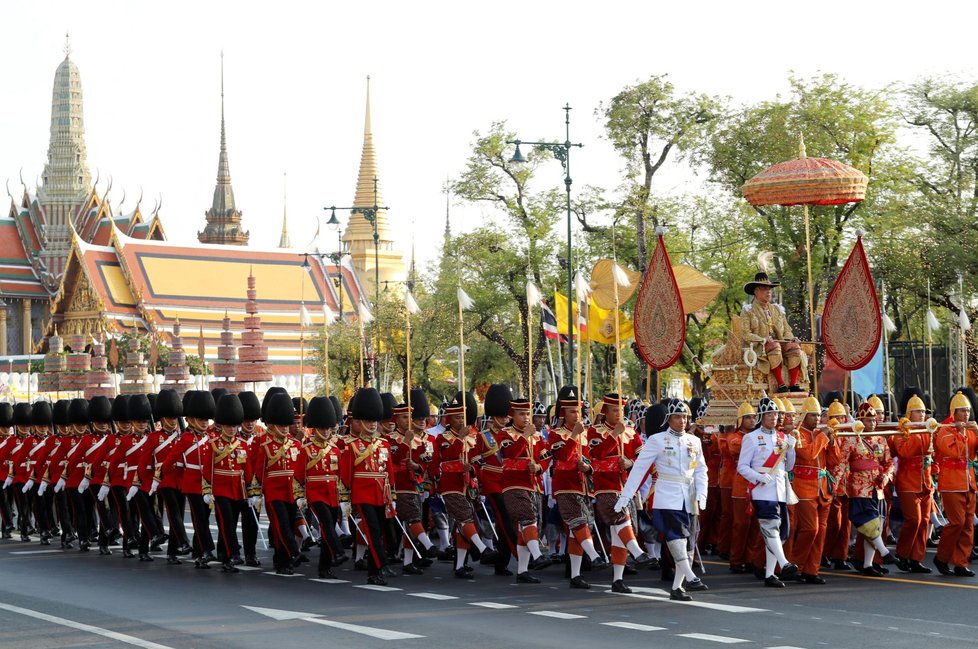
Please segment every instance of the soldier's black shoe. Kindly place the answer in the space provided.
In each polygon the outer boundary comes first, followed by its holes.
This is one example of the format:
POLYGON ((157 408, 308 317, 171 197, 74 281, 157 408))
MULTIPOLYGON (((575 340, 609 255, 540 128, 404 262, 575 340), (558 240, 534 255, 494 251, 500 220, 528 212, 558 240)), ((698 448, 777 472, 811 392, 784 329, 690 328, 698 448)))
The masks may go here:
POLYGON ((168 556, 167 559, 167 565, 181 565, 182 561, 176 556, 168 556))
POLYGON ((896 557, 896 565, 898 569, 902 572, 911 572, 909 562, 906 558, 900 557, 896 557))
POLYGON ((537 584, 541 583, 541 580, 532 575, 528 572, 523 572, 516 575, 516 582, 519 583, 533 584, 537 584))
POLYGON ((151 546, 160 546, 165 543, 169 540, 169 536, 165 533, 162 533, 152 538, 149 542, 151 546))
POLYGON ((695 579, 697 580, 687 581, 685 586, 685 590, 698 591, 704 591, 709 590, 708 586, 699 579, 695 579))
POLYGON ((433 564, 433 560, 428 558, 420 558, 416 556, 412 563, 417 566, 421 568, 429 567, 433 564))
POLYGON ((423 570, 417 566, 413 564, 402 565, 402 574, 407 575, 423 575, 423 570))
POLYGON ((192 554, 192 547, 188 544, 184 544, 179 546, 176 552, 177 555, 182 556, 186 556, 192 554))
POLYGON ((312 548, 315 543, 311 536, 303 539, 300 550, 303 552, 307 552, 312 548))
POLYGON ((553 563, 552 559, 544 555, 542 555, 535 559, 531 559, 528 565, 529 568, 533 570, 540 570, 548 567, 554 564, 553 563))
POLYGON ((499 576, 513 576, 513 572, 507 568, 503 567, 504 568, 494 568, 494 575, 499 576))
POLYGON ((791 391, 791 387, 790 389, 789 386, 785 385, 781 385, 777 388, 776 393, 787 393, 791 391))
POLYGON ((682 588, 671 589, 670 598, 671 600, 680 601, 691 601, 692 597, 685 592, 682 588))
POLYGON ((575 589, 590 589, 590 584, 586 581, 580 575, 570 579, 570 588, 575 589))
POLYGON ((471 566, 467 565, 463 565, 463 566, 460 570, 464 571, 469 574, 473 574, 474 570, 471 566))
POLYGON ((197 559, 196 561, 195 559, 195 568, 198 569, 210 569, 208 562, 201 559, 197 559))
POLYGON ((343 554, 335 555, 331 563, 334 568, 341 565, 349 560, 349 555, 342 553, 343 554))
POLYGON ((201 560, 207 563, 212 562, 218 561, 213 552, 209 551, 201 557, 201 560))
POLYGON ((643 552, 639 556, 634 558, 634 563, 637 568, 644 568, 650 565, 653 560, 648 554, 643 552))
POLYGON ((249 556, 246 556, 245 565, 249 567, 260 567, 261 563, 254 554, 249 556))
POLYGON ((456 553, 454 548, 449 547, 445 550, 439 550, 437 554, 438 560, 445 561, 454 561, 456 553))
POLYGON ((344 534, 339 536, 340 542, 342 547, 347 548, 351 548, 353 544, 353 536, 348 534, 344 534))
POLYGON ((881 560, 884 565, 891 565, 897 563, 894 554, 891 552, 886 553, 888 554, 881 556, 881 560))
POLYGON ((50 536, 42 535, 40 539, 40 545, 47 546, 51 545, 50 540, 50 536))
POLYGON ((651 570, 657 570, 661 569, 661 560, 658 558, 652 558, 648 568, 651 570))
POLYGON ((637 569, 631 565, 626 563, 623 570, 623 575, 637 575, 639 574, 637 569))
POLYGON ((2 539, 10 539, 12 538, 12 534, 10 530, 5 528, 2 532, 2 539))
POLYGON ((743 574, 747 571, 747 567, 743 564, 732 564, 728 567, 730 572, 736 574, 743 574))
POLYGON ((828 557, 823 556, 820 561, 820 567, 823 569, 832 569, 832 564, 828 557))
POLYGON ((382 569, 382 573, 385 578, 393 578, 398 576, 396 571, 389 565, 385 565, 382 569))
POLYGON ((295 574, 293 568, 289 565, 285 565, 280 567, 275 570, 275 573, 279 575, 291 575, 295 574))
POLYGON ((364 560, 363 559, 359 559, 355 561, 354 565, 354 569, 358 571, 365 571, 366 569, 366 564, 364 560))
POLYGON ((87 541, 82 541, 79 545, 79 552, 89 552, 90 550, 90 543, 87 541))
POLYGON ((924 574, 931 574, 932 572, 931 568, 925 566, 918 561, 914 560, 909 560, 908 563, 909 572, 913 573, 924 574))
POLYGON ((382 574, 368 576, 367 583, 371 585, 386 586, 388 582, 382 574))
POLYGON ((463 568, 455 569, 454 574, 455 578, 464 579, 473 579, 472 571, 467 571, 464 566, 463 568))
POLYGON ((591 567, 592 571, 606 568, 610 565, 605 558, 599 556, 595 559, 591 560, 591 567))
POLYGON ((613 582, 611 588, 611 592, 616 593, 631 594, 632 590, 622 582, 624 581, 620 579, 613 582))
POLYGON ((487 549, 481 553, 480 563, 485 564, 491 564, 495 561, 498 556, 498 551, 494 549, 487 549))
POLYGON ((439 558, 439 551, 436 546, 432 545, 425 550, 425 554, 426 558, 432 559, 439 558))
POLYGON ((974 577, 976 573, 972 570, 966 566, 956 566, 953 570, 954 576, 963 577, 974 577))
POLYGON ((872 565, 870 566, 857 569, 857 573, 858 572, 866 576, 874 577, 878 577, 884 574, 878 566, 872 565))
POLYGON ((874 569, 882 575, 885 575, 889 574, 889 569, 881 565, 875 564, 874 564, 874 569))
POLYGON ((129 550, 124 548, 122 556, 125 558, 133 558, 137 556, 136 554, 135 554, 129 550))
MULTIPOLYGON (((474 544, 469 547, 467 551, 469 556, 472 560, 479 561, 483 554, 474 544)), ((488 547, 486 551, 488 553, 488 547)))
POLYGON ((763 568, 753 567, 753 574, 757 580, 765 580, 765 571, 763 568))
POLYGON ((222 565, 222 572, 232 574, 240 572, 238 568, 230 561, 225 561, 222 565))
POLYGON ((947 563, 943 561, 934 558, 934 564, 940 574, 946 576, 953 576, 953 572, 947 563))
POLYGON ((296 567, 302 563, 306 563, 310 561, 308 557, 301 553, 294 558, 294 563, 296 567))
POLYGON ((139 553, 138 556, 138 560, 141 562, 153 562, 154 558, 150 555, 147 553, 139 553))
POLYGON ((317 572, 320 579, 335 579, 336 577, 334 573, 330 569, 321 569, 317 572))
POLYGON ((781 567, 781 571, 780 575, 781 579, 790 579, 794 577, 798 572, 798 566, 790 562, 781 567))
POLYGON ((231 560, 234 565, 239 566, 244 564, 244 561, 239 554, 236 554, 232 556, 232 560, 231 560))
POLYGON ((793 384, 788 387, 789 391, 792 392, 800 392, 801 388, 799 384, 793 384))
POLYGON ((855 570, 854 566, 847 561, 843 559, 836 559, 832 565, 832 569, 837 570, 855 570))
POLYGON ((65 541, 61 543, 61 549, 73 549, 73 546, 74 547, 72 543, 67 541, 65 541))
POLYGON ((99 554, 102 556, 107 556, 112 554, 112 551, 107 547, 109 546, 99 546, 99 554))
POLYGON ((785 585, 777 576, 773 575, 764 579, 764 585, 767 587, 780 588, 784 588, 785 585))
POLYGON ((820 576, 816 575, 801 573, 801 581, 806 584, 821 585, 826 584, 826 580, 820 576))

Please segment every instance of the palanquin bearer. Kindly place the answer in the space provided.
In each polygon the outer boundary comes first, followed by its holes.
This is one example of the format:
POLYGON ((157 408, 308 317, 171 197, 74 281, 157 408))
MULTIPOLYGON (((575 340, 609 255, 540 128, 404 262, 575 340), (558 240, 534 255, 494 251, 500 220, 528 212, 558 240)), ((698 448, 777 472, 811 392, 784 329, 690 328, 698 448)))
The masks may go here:
POLYGON ((607 567, 607 562, 596 551, 589 527, 594 520, 587 477, 592 471, 590 463, 586 430, 580 420, 582 404, 575 386, 564 386, 557 400, 562 419, 561 425, 554 428, 549 432, 547 453, 541 459, 552 460, 552 491, 560 516, 567 528, 568 534, 568 550, 571 588, 589 589, 591 585, 580 576, 584 552, 590 557, 592 569, 607 567))
POLYGON ((654 467, 657 474, 653 503, 652 519, 655 527, 663 536, 676 565, 670 598, 681 601, 692 600, 685 590, 707 590, 707 586, 694 574, 691 565, 691 554, 688 547, 691 530, 691 512, 705 509, 707 505, 708 472, 700 440, 693 435, 685 432, 690 414, 688 407, 682 400, 672 400, 666 410, 667 431, 649 436, 631 470, 614 509, 619 512, 626 510, 631 499, 654 467))
POLYGON ((791 551, 787 553, 793 562, 799 567, 801 580, 808 584, 824 584, 825 580, 819 576, 819 571, 832 495, 827 466, 827 454, 837 452, 825 430, 817 429, 822 406, 814 396, 808 396, 801 409, 802 420, 797 432, 798 443, 795 448, 796 462, 793 471, 792 486, 799 500, 794 509, 791 534, 792 538, 791 551))
POLYGON ((839 461, 834 470, 838 481, 844 471, 848 472, 849 520, 855 526, 864 546, 863 565, 859 572, 869 576, 878 576, 889 573, 887 568, 872 565, 877 551, 885 564, 894 563, 894 559, 885 545, 882 536, 885 517, 883 491, 893 479, 894 469, 886 437, 872 434, 876 431, 877 421, 875 409, 867 402, 863 402, 857 410, 857 419, 864 425, 864 433, 850 437, 842 438, 838 445, 839 461))
POLYGON ((947 521, 942 531, 934 562, 941 574, 968 577, 976 575, 968 566, 974 535, 974 518, 976 510, 976 477, 978 438, 975 422, 969 420, 973 405, 965 395, 959 390, 952 399, 949 409, 951 413, 937 432, 934 445, 940 473, 938 484, 947 521))
POLYGON ((797 339, 793 334, 782 307, 771 302, 772 290, 780 284, 770 281, 766 272, 757 272, 754 281, 745 284, 744 291, 755 299, 745 308, 741 318, 744 341, 755 344, 758 357, 758 367, 763 374, 766 370, 772 375, 777 383, 777 392, 794 392, 800 389, 798 382, 799 375, 806 369, 806 358, 797 339), (787 380, 783 373, 784 366, 788 371, 787 380))
POLYGON ((424 528, 421 491, 433 452, 433 445, 425 431, 425 425, 429 412, 429 406, 424 391, 418 387, 410 390, 410 405, 397 403, 393 409, 395 430, 390 437, 392 460, 394 467, 394 487, 396 494, 396 518, 402 529, 403 560, 402 573, 409 575, 420 575, 438 553, 424 528))
POLYGON ((891 447, 897 459, 895 485, 903 518, 896 546, 896 565, 903 572, 928 574, 933 571, 921 563, 925 557, 933 498, 932 464, 934 448, 932 434, 927 431, 913 432, 905 425, 925 422, 926 407, 921 397, 922 393, 918 387, 912 386, 905 389, 900 404, 904 419, 900 422, 904 432, 891 438, 891 447))
POLYGON ((624 400, 614 393, 605 395, 602 401, 603 422, 588 430, 588 443, 593 479, 596 515, 610 528, 610 554, 613 573, 612 592, 630 593, 630 589, 622 581, 629 552, 633 555, 637 567, 646 567, 652 562, 651 558, 641 550, 635 535, 628 509, 620 512, 615 510, 616 503, 621 494, 625 478, 641 448, 641 440, 637 432, 622 415, 624 400))
POLYGON ((796 439, 774 429, 779 414, 777 406, 771 398, 765 396, 760 400, 758 410, 761 420, 759 428, 744 436, 738 462, 738 473, 748 481, 750 504, 758 520, 760 532, 765 546, 765 586, 784 587, 783 583, 775 574, 775 568, 780 565, 782 578, 792 578, 797 572, 797 566, 786 559, 782 544, 788 537, 790 525, 787 509, 788 494, 791 489, 787 474, 794 467, 796 439))

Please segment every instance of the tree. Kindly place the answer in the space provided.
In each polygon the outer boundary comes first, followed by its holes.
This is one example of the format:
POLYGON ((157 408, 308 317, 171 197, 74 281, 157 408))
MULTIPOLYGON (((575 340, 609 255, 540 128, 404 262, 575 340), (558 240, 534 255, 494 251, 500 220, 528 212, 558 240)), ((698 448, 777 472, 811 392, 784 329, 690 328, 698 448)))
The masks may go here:
POLYGON ((646 222, 650 220, 655 228, 660 224, 652 194, 652 181, 672 153, 679 159, 705 146, 712 126, 724 112, 723 100, 702 94, 688 93, 680 96, 665 75, 653 75, 649 80, 624 88, 607 105, 601 104, 596 112, 604 118, 607 137, 625 160, 625 183, 622 189, 624 198, 617 207, 619 213, 631 215, 635 228, 637 248, 637 267, 644 272, 648 260, 646 222))

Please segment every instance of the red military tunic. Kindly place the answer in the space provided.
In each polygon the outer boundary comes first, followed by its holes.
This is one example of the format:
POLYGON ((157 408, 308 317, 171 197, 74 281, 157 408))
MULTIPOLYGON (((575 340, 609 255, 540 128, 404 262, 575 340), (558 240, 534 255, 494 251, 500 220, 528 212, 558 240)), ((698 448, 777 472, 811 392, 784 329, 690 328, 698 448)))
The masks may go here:
POLYGON ((209 439, 208 435, 189 430, 182 434, 168 446, 168 451, 160 463, 159 472, 161 487, 177 486, 185 494, 201 495, 202 479, 200 454, 202 447, 208 443, 209 439), (173 485, 176 480, 180 480, 178 484, 173 485))
POLYGON ((59 437, 55 442, 55 446, 48 458, 48 465, 47 472, 44 478, 52 487, 65 475, 68 463, 67 455, 80 441, 78 437, 72 435, 59 437))
POLYGON ((109 436, 108 445, 110 445, 110 449, 106 457, 108 464, 106 484, 113 486, 123 486, 129 488, 131 481, 126 470, 126 453, 136 441, 132 435, 126 434, 114 434, 109 436))
POLYGON ((252 478, 249 490, 249 495, 263 494, 267 501, 291 501, 303 495, 302 488, 296 480, 297 470, 304 459, 304 454, 299 442, 287 435, 278 440, 272 435, 268 435, 253 453, 252 462, 252 478))
POLYGON ((395 433, 389 440, 394 468, 394 490, 398 492, 417 492, 419 484, 422 484, 424 476, 433 454, 433 444, 425 433, 421 432, 413 436, 410 444, 404 443, 404 437, 395 433), (408 460, 418 465, 418 469, 408 468, 408 460))
POLYGON ((94 441, 85 452, 86 477, 89 479, 90 483, 100 485, 107 484, 107 478, 108 466, 107 457, 112 448, 113 441, 111 433, 106 433, 94 441))
POLYGON ((320 441, 314 435, 303 447, 303 452, 297 467, 296 476, 296 481, 304 486, 305 496, 309 504, 319 502, 329 507, 339 507, 339 474, 340 460, 342 449, 336 445, 337 439, 333 438, 327 441, 320 441))
POLYGON ((371 438, 355 437, 343 449, 340 460, 340 479, 349 487, 351 504, 359 504, 379 506, 392 504, 391 488, 394 478, 394 465, 391 459, 390 447, 387 441, 381 437, 371 438))
POLYGON ((30 459, 30 468, 28 477, 38 483, 46 478, 49 458, 56 448, 59 439, 51 433, 48 433, 38 444, 36 443, 29 453, 30 459))
POLYGON ((553 468, 551 489, 554 496, 564 493, 583 495, 587 495, 587 487, 585 476, 578 468, 579 460, 588 459, 587 436, 583 433, 580 440, 574 435, 573 431, 563 425, 550 431, 548 442, 548 451, 546 458, 552 458, 553 468))
POLYGON ((437 437, 431 464, 434 474, 437 479, 437 491, 442 494, 455 494, 466 495, 467 490, 472 484, 469 464, 488 450, 484 437, 467 427, 465 438, 459 437, 453 430, 447 430, 437 437))
POLYGON ((28 454, 34 443, 34 438, 30 436, 17 438, 16 443, 10 451, 8 463, 8 476, 13 476, 13 483, 24 484, 27 480, 28 465, 26 464, 28 454))
POLYGON ((604 424, 589 429, 588 453, 591 460, 594 494, 609 493, 620 494, 629 471, 621 469, 619 460, 622 458, 632 460, 636 458, 640 445, 636 447, 635 441, 640 439, 635 430, 630 427, 626 427, 620 438, 613 435, 613 430, 604 424))
POLYGON ((247 495, 246 485, 252 482, 252 469, 249 463, 246 444, 234 436, 230 440, 221 435, 203 446, 200 453, 202 468, 202 493, 211 493, 216 497, 221 497, 233 500, 244 500, 247 495))
POLYGON ((66 456, 67 463, 64 476, 66 484, 65 489, 77 489, 86 473, 87 467, 87 452, 99 439, 90 433, 86 433, 77 438, 77 442, 69 451, 66 456))
POLYGON ((485 431, 478 434, 486 449, 472 460, 479 466, 478 477, 479 475, 480 492, 484 495, 501 494, 503 490, 503 463, 499 456, 499 436, 501 431, 494 423, 490 421, 488 431, 492 441, 491 445, 485 431))
POLYGON ((516 489, 536 491, 539 485, 538 475, 542 474, 550 462, 542 457, 546 454, 546 447, 539 433, 528 436, 521 434, 511 427, 504 430, 499 442, 503 459, 504 468, 502 482, 504 492, 516 489), (531 460, 540 465, 540 470, 534 474, 529 473, 529 465, 531 460))
POLYGON ((0 483, 4 482, 8 476, 12 474, 10 458, 14 448, 19 444, 21 440, 12 435, 4 438, 0 443, 0 483))

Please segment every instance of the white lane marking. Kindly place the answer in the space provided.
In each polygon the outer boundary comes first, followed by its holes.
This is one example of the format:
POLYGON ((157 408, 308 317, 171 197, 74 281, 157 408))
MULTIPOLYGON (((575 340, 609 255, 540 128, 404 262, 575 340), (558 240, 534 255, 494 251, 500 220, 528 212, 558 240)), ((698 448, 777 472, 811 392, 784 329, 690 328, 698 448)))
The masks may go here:
POLYGON ((698 633, 689 633, 685 634, 676 634, 680 637, 716 642, 726 644, 732 644, 748 642, 747 640, 710 634, 698 633))
POLYGON ((774 647, 769 647, 765 649, 803 649, 803 648, 792 646, 776 646, 774 647))
POLYGON ((323 578, 323 579, 316 578, 312 578, 308 580, 310 581, 334 585, 350 583, 350 581, 348 580, 323 578))
POLYGON ((300 620, 341 629, 385 640, 395 640, 419 638, 423 638, 424 636, 364 626, 333 621, 321 618, 319 614, 251 606, 242 606, 247 609, 278 621, 300 620))
POLYGON ((260 567, 248 566, 242 565, 238 565, 240 566, 236 566, 239 571, 248 572, 256 571, 260 571, 263 569, 260 567))
POLYGON ((658 597, 633 593, 629 594, 625 593, 611 593, 607 591, 609 594, 627 597, 637 598, 668 603, 704 608, 725 612, 734 613, 768 612, 768 609, 764 609, 723 604, 699 601, 682 601, 672 600, 666 597, 658 597))
POLYGON ((10 554, 17 555, 31 555, 42 554, 61 553, 64 551, 60 549, 47 549, 43 550, 17 551, 11 551, 10 554))
POLYGON ((356 585, 353 587, 368 590, 382 592, 388 592, 401 591, 401 588, 369 584, 363 584, 359 585, 356 585))
POLYGON ((341 629, 383 640, 400 640, 422 638, 426 636, 414 634, 394 631, 372 627, 363 626, 310 617, 311 618, 302 618, 303 621, 319 624, 325 626, 341 629))
POLYGON ((621 621, 615 622, 601 622, 602 625, 640 631, 656 631, 665 630, 665 627, 661 627, 621 621))
POLYGON ((513 605, 494 602, 469 602, 469 606, 470 605, 486 608, 495 609, 508 609, 517 608, 517 606, 513 605))
POLYGON ((274 571, 264 571, 263 574, 289 578, 302 577, 302 575, 298 574, 280 574, 274 571))
POLYGON ((406 593, 410 596, 418 597, 427 599, 443 601, 450 600, 454 600, 459 598, 454 596, 440 594, 436 593, 424 592, 419 592, 417 593, 406 593))
POLYGON ((537 611, 529 612, 530 615, 534 615, 559 619, 563 619, 567 620, 572 619, 581 619, 587 616, 582 615, 545 610, 543 611, 537 611))
POLYGON ((173 649, 170 647, 106 629, 86 624, 7 604, 0 602, 0 609, 30 617, 55 624, 101 636, 120 642, 146 649, 173 649))
POLYGON ((633 592, 648 595, 664 597, 669 597, 670 593, 663 589, 646 587, 636 586, 629 586, 633 592))

